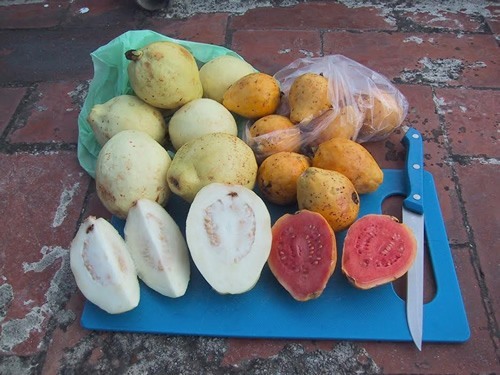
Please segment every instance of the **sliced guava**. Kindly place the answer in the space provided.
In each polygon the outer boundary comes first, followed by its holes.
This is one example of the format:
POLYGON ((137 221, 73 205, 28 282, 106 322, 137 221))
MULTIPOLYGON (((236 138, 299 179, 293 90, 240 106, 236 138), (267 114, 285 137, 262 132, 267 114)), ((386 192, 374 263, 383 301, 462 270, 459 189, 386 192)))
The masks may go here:
POLYGON ((123 239, 114 227, 106 219, 89 216, 80 226, 78 231, 70 246, 70 266, 79 289, 88 300, 110 314, 122 313, 133 309, 139 304, 140 296, 139 284, 134 264, 123 239))
POLYGON ((268 261, 269 266, 272 272, 281 285, 288 291, 293 298, 299 301, 305 301, 317 298, 322 294, 335 268, 337 260, 337 249, 334 232, 328 222, 321 214, 307 210, 301 210, 293 214, 286 214, 277 219, 272 228, 273 239, 271 252, 268 261))
POLYGON ((361 289, 368 289, 394 281, 404 275, 412 265, 416 257, 417 247, 416 239, 411 229, 403 223, 399 222, 397 218, 388 215, 376 214, 370 214, 364 216, 353 223, 347 231, 343 246, 342 265, 342 271, 353 285, 361 289))
POLYGON ((148 286, 162 295, 174 298, 183 296, 187 289, 190 278, 190 262, 187 244, 179 227, 163 206, 151 200, 145 199, 140 199, 131 208, 128 213, 124 229, 125 241, 135 264, 139 278, 148 286))
POLYGON ((197 268, 213 289, 222 294, 241 294, 253 288, 259 279, 270 252, 272 239, 270 214, 264 202, 255 192, 244 186, 219 183, 211 183, 200 190, 196 195, 190 207, 186 222, 186 238, 190 253, 197 268))

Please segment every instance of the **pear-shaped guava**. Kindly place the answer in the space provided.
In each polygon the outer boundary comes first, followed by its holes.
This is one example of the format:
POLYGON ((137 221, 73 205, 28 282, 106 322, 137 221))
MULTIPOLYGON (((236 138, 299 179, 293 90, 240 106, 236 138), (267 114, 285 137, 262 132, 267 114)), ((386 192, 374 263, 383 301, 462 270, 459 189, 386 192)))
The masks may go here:
POLYGON ((160 41, 151 43, 140 49, 126 51, 125 56, 130 62, 128 68, 128 74, 131 86, 137 96, 146 102, 158 108, 175 109, 194 99, 202 97, 203 90, 196 61, 193 55, 184 47, 176 43, 167 41, 160 41))

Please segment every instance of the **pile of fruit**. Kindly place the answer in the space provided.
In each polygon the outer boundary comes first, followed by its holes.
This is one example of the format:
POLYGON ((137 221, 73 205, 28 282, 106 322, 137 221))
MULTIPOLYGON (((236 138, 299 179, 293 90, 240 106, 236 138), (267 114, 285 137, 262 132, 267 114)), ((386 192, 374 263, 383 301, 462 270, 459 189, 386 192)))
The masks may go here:
POLYGON ((270 75, 258 72, 244 60, 229 55, 217 57, 200 67, 188 49, 171 41, 160 41, 126 52, 129 79, 134 95, 120 95, 93 107, 87 119, 101 148, 97 159, 95 180, 97 193, 104 206, 115 216, 125 220, 124 239, 107 220, 90 216, 81 225, 71 245, 71 267, 78 286, 86 298, 109 313, 119 313, 133 309, 140 301, 139 279, 159 293, 175 299, 185 294, 190 280, 190 258, 213 290, 223 294, 247 293, 257 282, 266 263, 279 283, 297 300, 304 301, 321 296, 338 262, 335 233, 348 229, 342 257, 342 271, 355 286, 365 289, 389 282, 403 275, 412 264, 416 251, 415 239, 408 227, 385 215, 368 215, 358 220, 360 195, 375 191, 383 181, 383 172, 373 157, 354 137, 379 121, 388 133, 402 122, 401 109, 385 92, 368 106, 366 95, 359 94, 359 106, 332 107, 326 76, 306 72, 295 79, 288 94, 284 96, 278 80, 270 75), (164 207, 173 193, 189 203, 185 235, 164 207), (283 215, 272 225, 269 204, 299 206, 296 213, 283 215), (248 119, 244 135, 239 137, 235 115, 248 119), (321 131, 310 128, 321 119, 321 131), (285 102, 288 113, 279 112, 285 102))

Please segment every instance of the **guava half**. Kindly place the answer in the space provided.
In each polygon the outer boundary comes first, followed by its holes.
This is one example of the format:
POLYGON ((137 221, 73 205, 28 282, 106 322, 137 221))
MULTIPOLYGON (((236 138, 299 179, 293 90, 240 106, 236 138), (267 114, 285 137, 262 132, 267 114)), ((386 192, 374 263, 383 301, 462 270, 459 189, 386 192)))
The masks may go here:
POLYGON ((221 294, 241 294, 253 288, 259 279, 270 252, 272 239, 270 214, 266 206, 260 197, 250 189, 240 185, 234 185, 219 183, 211 183, 200 190, 196 195, 190 207, 186 222, 186 239, 193 261, 202 275, 212 288, 221 294))
POLYGON ((271 252, 268 260, 268 264, 272 272, 281 285, 288 291, 293 298, 299 301, 305 301, 317 298, 322 294, 335 268, 337 260, 337 250, 334 232, 328 222, 321 214, 307 210, 302 210, 292 214, 285 214, 276 221, 272 228, 273 239, 271 252))
POLYGON ((342 265, 342 271, 353 285, 361 289, 368 289, 394 281, 404 275, 412 265, 416 257, 417 247, 416 239, 411 229, 403 223, 399 222, 397 218, 388 215, 376 214, 370 214, 364 216, 353 223, 347 231, 343 246, 342 265))

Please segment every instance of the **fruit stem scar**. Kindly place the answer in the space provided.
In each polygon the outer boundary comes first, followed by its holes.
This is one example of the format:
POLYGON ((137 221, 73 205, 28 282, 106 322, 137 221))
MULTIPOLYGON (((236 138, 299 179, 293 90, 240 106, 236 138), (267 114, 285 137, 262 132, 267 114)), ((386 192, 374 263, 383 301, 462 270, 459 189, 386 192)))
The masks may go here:
POLYGON ((137 61, 142 57, 143 53, 143 52, 139 50, 132 49, 127 51, 126 50, 125 55, 126 59, 133 61, 137 61))
POLYGON ((170 177, 169 180, 170 183, 178 189, 180 188, 180 185, 178 179, 174 178, 175 177, 170 177))

